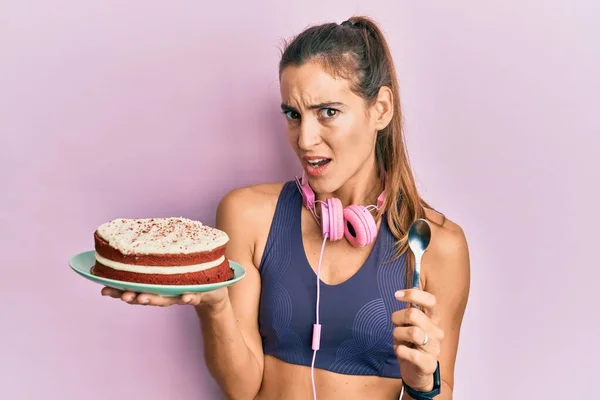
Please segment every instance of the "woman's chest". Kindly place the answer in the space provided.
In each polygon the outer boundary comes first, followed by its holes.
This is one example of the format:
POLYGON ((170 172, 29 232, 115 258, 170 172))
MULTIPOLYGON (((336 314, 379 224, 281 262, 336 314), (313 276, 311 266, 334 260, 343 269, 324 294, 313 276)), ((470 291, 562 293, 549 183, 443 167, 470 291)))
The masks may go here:
POLYGON ((305 254, 304 255, 308 265, 316 275, 319 272, 320 280, 327 285, 338 285, 347 281, 357 274, 361 269, 369 260, 371 253, 374 247, 373 243, 367 246, 360 248, 353 247, 344 239, 333 241, 327 240, 324 242, 320 232, 309 228, 303 231, 302 240, 302 246, 305 254))

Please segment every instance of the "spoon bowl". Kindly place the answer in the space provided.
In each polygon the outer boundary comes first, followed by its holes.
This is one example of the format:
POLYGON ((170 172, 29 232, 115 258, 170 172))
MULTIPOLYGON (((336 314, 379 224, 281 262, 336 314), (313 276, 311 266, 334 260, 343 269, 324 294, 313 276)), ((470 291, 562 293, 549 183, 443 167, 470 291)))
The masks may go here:
POLYGON ((422 257, 429 245, 431 240, 431 229, 429 223, 424 219, 421 218, 414 221, 409 228, 408 237, 408 244, 415 257, 415 269, 413 279, 413 288, 420 288, 420 276, 421 270, 420 266, 422 257))

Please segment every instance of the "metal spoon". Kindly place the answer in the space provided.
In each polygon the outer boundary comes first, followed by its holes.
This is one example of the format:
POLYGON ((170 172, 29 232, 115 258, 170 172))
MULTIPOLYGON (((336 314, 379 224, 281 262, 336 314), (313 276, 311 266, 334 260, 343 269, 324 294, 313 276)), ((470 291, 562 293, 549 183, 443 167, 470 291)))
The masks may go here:
POLYGON ((431 238, 431 229, 429 223, 424 219, 418 219, 411 224, 408 234, 408 244, 415 257, 415 267, 413 279, 413 288, 420 288, 420 274, 421 270, 420 265, 422 256, 429 245, 431 238))

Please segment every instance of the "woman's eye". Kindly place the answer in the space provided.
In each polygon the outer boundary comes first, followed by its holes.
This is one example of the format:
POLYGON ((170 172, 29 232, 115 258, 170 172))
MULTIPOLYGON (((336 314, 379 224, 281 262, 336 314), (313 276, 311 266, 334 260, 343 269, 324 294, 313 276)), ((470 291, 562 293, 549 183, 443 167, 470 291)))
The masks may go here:
POLYGON ((335 109, 329 108, 325 108, 321 110, 321 113, 322 117, 326 118, 330 118, 334 117, 337 113, 337 110, 335 109))
POLYGON ((297 111, 288 110, 290 111, 285 111, 284 114, 288 120, 294 120, 300 118, 299 113, 295 112, 297 111))

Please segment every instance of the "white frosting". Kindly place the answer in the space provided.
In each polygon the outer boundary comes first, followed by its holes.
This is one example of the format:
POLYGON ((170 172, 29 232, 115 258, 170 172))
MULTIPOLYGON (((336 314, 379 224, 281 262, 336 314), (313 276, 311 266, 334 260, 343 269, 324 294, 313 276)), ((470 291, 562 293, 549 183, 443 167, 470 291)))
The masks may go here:
POLYGON ((171 218, 120 219, 118 219, 102 224, 97 230, 100 237, 107 241, 109 245, 124 254, 186 254, 213 250, 227 243, 229 239, 228 235, 224 232, 215 228, 204 225, 200 222, 184 218, 169 217, 171 218))
POLYGON ((223 255, 217 260, 205 263, 192 265, 180 266, 148 266, 127 264, 113 261, 105 258, 96 253, 95 257, 98 262, 113 269, 122 271, 149 274, 156 274, 167 275, 197 272, 215 267, 221 264, 225 261, 225 257, 223 255))

